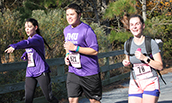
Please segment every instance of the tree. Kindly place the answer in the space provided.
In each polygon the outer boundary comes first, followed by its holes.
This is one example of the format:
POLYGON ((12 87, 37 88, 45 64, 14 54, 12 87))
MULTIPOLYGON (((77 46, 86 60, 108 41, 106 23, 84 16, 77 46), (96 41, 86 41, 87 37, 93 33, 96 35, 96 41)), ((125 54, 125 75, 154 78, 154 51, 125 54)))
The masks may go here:
MULTIPOLYGON (((121 22, 125 23, 123 24, 124 26, 122 27, 126 26, 128 28, 126 25, 127 23, 128 25, 128 20, 126 20, 128 16, 128 14, 132 14, 136 13, 136 1, 134 0, 120 0, 113 2, 109 4, 103 16, 104 19, 107 18, 105 19, 114 20, 114 18, 118 27, 117 31, 120 31, 121 27, 121 22)), ((111 25, 114 26, 116 25, 111 25)))
MULTIPOLYGON (((146 0, 146 13, 147 13, 146 17, 151 18, 155 16, 162 15, 162 14, 171 15, 172 4, 172 0, 146 0)), ((138 0, 137 0, 137 4, 136 5, 138 13, 141 14, 142 10, 141 12, 143 5, 143 0, 142 1, 138 0)))
POLYGON ((142 2, 142 16, 144 20, 145 21, 146 21, 146 17, 147 19, 146 14, 146 0, 142 0, 141 4, 142 2))
MULTIPOLYGON (((23 35, 22 34, 20 31, 19 23, 20 21, 19 16, 20 16, 19 12, 14 12, 13 14, 10 10, 6 10, 8 11, 4 12, 3 17, 1 14, 0 17, 0 32, 1 30, 0 35, 0 48, 1 46, 0 53, 0 62, 1 64, 1 60, 4 53, 4 51, 7 47, 9 44, 14 43, 20 40, 22 40, 23 35)), ((8 56, 10 55, 5 55, 4 59, 6 59, 7 61, 5 62, 10 62, 8 61, 8 56)), ((11 55, 15 55, 19 52, 15 52, 14 54, 11 55)), ((2 60, 4 61, 6 60, 2 60)), ((14 59, 15 61, 15 58, 14 59)))

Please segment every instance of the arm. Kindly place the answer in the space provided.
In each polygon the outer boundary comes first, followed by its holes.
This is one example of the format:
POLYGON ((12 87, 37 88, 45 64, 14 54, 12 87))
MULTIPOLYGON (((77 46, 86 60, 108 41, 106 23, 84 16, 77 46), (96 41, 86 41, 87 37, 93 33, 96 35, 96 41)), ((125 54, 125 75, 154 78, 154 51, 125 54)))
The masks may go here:
POLYGON ((12 47, 10 47, 8 48, 3 52, 10 53, 14 53, 12 52, 16 49, 12 47))
POLYGON ((129 56, 127 55, 125 55, 125 58, 122 62, 124 66, 129 66, 130 65, 129 56))
POLYGON ((9 46, 11 46, 5 50, 5 52, 10 53, 11 53, 15 50, 17 49, 21 49, 30 48, 34 46, 39 46, 40 44, 41 42, 42 44, 41 39, 43 39, 37 36, 35 36, 31 39, 25 40, 23 40, 14 44, 10 44, 9 46))
POLYGON ((30 48, 34 46, 35 47, 36 46, 40 46, 40 43, 44 43, 42 37, 38 36, 38 34, 35 34, 33 37, 26 40, 23 40, 14 44, 8 45, 16 49, 21 49, 30 48))
POLYGON ((97 37, 95 33, 94 32, 91 27, 89 28, 88 29, 85 35, 85 41, 88 47, 80 47, 79 52, 80 53, 87 55, 97 55, 98 53, 99 47, 98 46, 97 37))
MULTIPOLYGON (((96 55, 99 53, 97 51, 89 47, 79 47, 79 51, 77 52, 87 55, 96 55)), ((64 45, 65 50, 66 48, 66 53, 70 52, 68 51, 70 50, 71 51, 75 51, 77 49, 77 45, 76 47, 72 42, 66 42, 64 45)))
POLYGON ((142 54, 141 52, 137 51, 135 53, 136 58, 141 60, 148 64, 149 65, 153 68, 158 70, 162 70, 163 69, 163 65, 160 52, 159 48, 157 44, 154 40, 151 40, 151 45, 152 51, 153 59, 149 58, 151 60, 148 62, 147 63, 148 57, 142 54))
POLYGON ((66 65, 69 65, 69 52, 70 51, 66 50, 66 54, 64 60, 66 65))
POLYGON ((147 57, 140 52, 138 51, 136 51, 135 54, 136 58, 137 58, 143 61, 149 65, 153 68, 158 70, 162 70, 163 69, 163 65, 161 57, 160 52, 157 53, 153 55, 154 60, 150 58, 149 57, 150 61, 149 64, 147 61, 148 57, 147 57))
MULTIPOLYGON (((154 60, 150 59, 150 62, 148 63, 147 64, 154 68, 154 69, 161 70, 163 69, 163 65, 161 55, 162 54, 158 53, 153 55, 154 60)), ((146 62, 147 62, 147 58, 148 60, 147 56, 144 60, 146 62)))

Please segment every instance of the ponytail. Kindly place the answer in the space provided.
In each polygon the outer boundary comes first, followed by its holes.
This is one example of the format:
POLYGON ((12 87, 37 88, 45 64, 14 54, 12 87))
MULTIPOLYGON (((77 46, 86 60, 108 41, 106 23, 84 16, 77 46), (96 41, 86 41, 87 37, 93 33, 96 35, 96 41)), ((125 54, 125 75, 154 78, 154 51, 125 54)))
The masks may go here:
POLYGON ((44 44, 46 44, 46 45, 50 51, 51 50, 53 49, 51 48, 50 47, 46 41, 41 35, 40 33, 40 29, 38 28, 36 31, 36 33, 40 35, 43 39, 44 40, 44 44))

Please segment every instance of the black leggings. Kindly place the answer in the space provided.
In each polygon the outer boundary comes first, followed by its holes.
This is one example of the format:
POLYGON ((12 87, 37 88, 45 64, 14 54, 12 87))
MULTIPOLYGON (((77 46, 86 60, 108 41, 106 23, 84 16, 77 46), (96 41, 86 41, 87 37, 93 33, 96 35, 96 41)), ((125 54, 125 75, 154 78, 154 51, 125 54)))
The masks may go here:
POLYGON ((34 94, 37 84, 38 82, 40 86, 46 99, 50 102, 53 103, 58 103, 58 100, 52 95, 51 82, 50 76, 49 73, 41 73, 43 74, 38 77, 26 77, 25 84, 25 103, 31 103, 33 102, 34 94))

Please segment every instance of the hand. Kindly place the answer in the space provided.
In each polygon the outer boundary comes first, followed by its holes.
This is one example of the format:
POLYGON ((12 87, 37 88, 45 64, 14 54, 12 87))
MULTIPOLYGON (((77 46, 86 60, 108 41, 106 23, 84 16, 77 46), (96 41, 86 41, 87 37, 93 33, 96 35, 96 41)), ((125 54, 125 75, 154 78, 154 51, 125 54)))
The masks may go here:
POLYGON ((71 42, 69 41, 64 43, 64 48, 71 51, 75 51, 77 47, 78 46, 76 46, 71 42))
POLYGON ((68 65, 69 65, 69 56, 66 56, 65 59, 65 64, 68 65))
POLYGON ((135 57, 140 60, 144 60, 146 56, 145 56, 139 51, 135 51, 135 57))
POLYGON ((125 59, 122 61, 122 62, 124 66, 126 66, 130 65, 130 61, 125 59))
POLYGON ((12 52, 16 49, 12 47, 10 47, 8 48, 3 52, 10 53, 14 53, 12 52))

